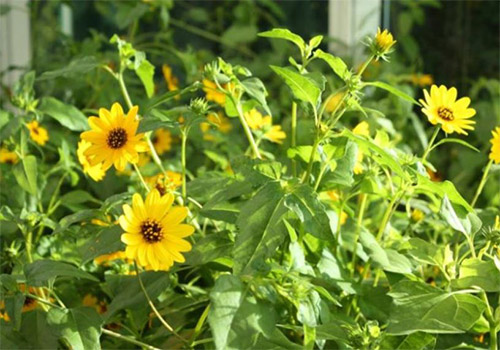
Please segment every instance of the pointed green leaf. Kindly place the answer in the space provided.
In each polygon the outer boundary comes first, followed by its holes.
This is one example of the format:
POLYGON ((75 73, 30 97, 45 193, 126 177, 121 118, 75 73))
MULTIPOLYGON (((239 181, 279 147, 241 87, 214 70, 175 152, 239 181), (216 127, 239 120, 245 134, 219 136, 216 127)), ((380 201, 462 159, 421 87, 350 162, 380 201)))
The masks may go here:
POLYGON ((290 88, 295 98, 310 104, 315 108, 320 98, 321 91, 316 84, 312 79, 302 75, 290 69, 274 66, 270 66, 272 70, 280 76, 290 88))

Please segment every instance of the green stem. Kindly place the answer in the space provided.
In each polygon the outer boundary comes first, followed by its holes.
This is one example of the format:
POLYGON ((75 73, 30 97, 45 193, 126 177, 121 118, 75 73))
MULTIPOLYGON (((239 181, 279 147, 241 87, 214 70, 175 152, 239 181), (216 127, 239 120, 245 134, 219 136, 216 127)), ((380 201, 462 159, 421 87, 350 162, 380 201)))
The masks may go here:
POLYGON ((33 234, 32 231, 28 231, 25 236, 26 252, 29 264, 33 262, 32 252, 31 254, 32 246, 32 238, 33 234))
POLYGON ((352 260, 351 266, 352 264, 351 277, 353 277, 354 276, 356 264, 357 254, 357 246, 359 239, 362 223, 365 210, 367 201, 367 195, 363 193, 363 194, 360 195, 360 202, 358 216, 357 220, 356 231, 354 240, 354 244, 352 260))
POLYGON ((133 164, 133 166, 136 172, 140 179, 142 184, 148 193, 150 191, 149 187, 145 181, 137 165, 135 164, 133 164))
POLYGON ((137 275, 141 290, 142 290, 150 306, 154 313, 158 318, 164 327, 178 338, 181 340, 186 343, 187 341, 176 332, 167 322, 161 315, 150 298, 148 293, 142 281, 136 262, 134 262, 134 267, 137 275))
POLYGON ((122 94, 129 109, 133 107, 133 105, 124 81, 123 77, 123 73, 120 69, 120 71, 118 74, 118 79, 122 94))
MULTIPOLYGON (((296 137, 297 117, 297 104, 296 102, 292 102, 292 106, 291 127, 291 147, 295 147, 296 145, 296 137)), ((292 174, 295 178, 297 175, 297 169, 296 160, 292 158, 292 174)))
POLYGON ((364 72, 373 59, 375 57, 372 55, 366 60, 368 61, 365 61, 358 74, 358 77, 361 77, 364 72))
POLYGON ((490 169, 493 163, 493 160, 490 160, 487 164, 483 172, 483 176, 482 177, 479 185, 477 189, 473 199, 471 203, 471 206, 474 207, 486 183, 490 169))
POLYGON ((187 134, 187 130, 182 130, 181 133, 181 155, 182 177, 182 196, 184 203, 187 203, 187 199, 186 180, 186 150, 187 134))
POLYGON ((256 144, 249 126, 245 119, 243 111, 240 102, 235 100, 235 99, 231 94, 230 97, 232 101, 236 107, 237 108, 238 116, 243 127, 248 140, 253 151, 255 157, 259 159, 261 159, 261 157, 257 144, 256 144))
POLYGON ((397 195, 393 197, 393 198, 386 209, 386 210, 382 219, 381 224, 379 228, 378 233, 376 237, 377 241, 380 242, 383 236, 386 227, 388 223, 393 212, 393 210, 394 206, 398 199, 398 195, 397 195))
POLYGON ((191 338, 191 347, 193 347, 196 339, 200 334, 204 324, 208 316, 208 315, 210 308, 210 304, 207 305, 207 306, 200 317, 197 323, 193 332, 193 336, 191 338))
POLYGON ((301 182, 304 184, 308 179, 310 175, 311 174, 315 156, 317 151, 317 148, 320 142, 319 134, 317 132, 316 135, 312 148, 311 153, 306 172, 303 177, 301 182))
POLYGON ((107 329, 102 328, 102 333, 112 337, 114 337, 130 343, 133 344, 143 347, 150 350, 162 350, 160 349, 155 347, 137 340, 133 338, 117 333, 107 329))
POLYGON ((432 147, 438 134, 441 127, 438 124, 435 129, 431 138, 422 156, 422 163, 424 163, 428 155, 432 149, 432 147))
POLYGON ((490 350, 498 350, 498 330, 499 326, 495 320, 486 294, 484 290, 481 290, 479 294, 481 298, 487 306, 485 312, 486 320, 487 318, 490 328, 490 350))

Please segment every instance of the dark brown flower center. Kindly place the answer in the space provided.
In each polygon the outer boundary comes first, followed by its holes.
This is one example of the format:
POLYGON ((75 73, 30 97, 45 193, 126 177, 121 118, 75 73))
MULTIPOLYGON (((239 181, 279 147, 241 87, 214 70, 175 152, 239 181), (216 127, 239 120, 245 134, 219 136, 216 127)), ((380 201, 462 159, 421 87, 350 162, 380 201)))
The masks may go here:
POLYGON ((24 302, 24 306, 30 306, 34 304, 35 303, 35 299, 28 297, 26 297, 24 302))
POLYGON ((446 107, 439 107, 437 111, 438 114, 440 118, 447 121, 451 121, 455 119, 454 118, 453 111, 446 107))
POLYGON ((107 138, 107 143, 110 148, 114 149, 118 149, 124 146, 128 140, 126 131, 122 128, 115 128, 110 131, 107 138))
POLYGON ((161 225, 156 221, 154 220, 148 220, 150 219, 143 221, 141 225, 141 233, 146 241, 149 243, 155 243, 161 241, 163 238, 163 234, 161 225))
POLYGON ((155 187, 158 191, 160 194, 160 196, 162 196, 166 194, 166 189, 164 185, 160 183, 157 183, 155 187))

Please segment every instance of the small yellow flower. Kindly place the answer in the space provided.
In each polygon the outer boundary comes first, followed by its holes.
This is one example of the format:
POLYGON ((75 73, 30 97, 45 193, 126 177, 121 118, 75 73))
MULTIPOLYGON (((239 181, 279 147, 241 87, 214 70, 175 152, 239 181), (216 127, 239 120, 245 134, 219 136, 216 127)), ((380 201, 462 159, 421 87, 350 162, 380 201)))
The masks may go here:
POLYGON ((31 137, 33 141, 42 146, 46 143, 49 139, 48 131, 44 128, 39 125, 38 121, 35 120, 31 122, 26 124, 26 125, 30 132, 30 137, 31 137))
POLYGON ((500 162, 500 127, 496 127, 492 132, 493 137, 490 141, 491 145, 492 143, 491 150, 489 155, 489 159, 494 160, 495 164, 499 164, 500 162))
POLYGON ((470 120, 477 112, 473 109, 468 107, 470 103, 470 98, 464 97, 457 100, 457 91, 454 87, 447 89, 443 84, 439 88, 435 85, 431 86, 430 95, 427 90, 424 90, 425 101, 421 99, 419 100, 423 106, 422 111, 427 117, 430 123, 434 125, 440 124, 443 131, 449 134, 455 132, 467 135, 466 130, 474 130, 475 121, 470 120))
POLYGON ((340 217, 340 224, 343 225, 345 224, 348 218, 348 214, 346 212, 342 211, 340 217))
POLYGON ((105 172, 102 166, 102 162, 91 166, 90 156, 85 155, 85 151, 89 149, 92 144, 82 139, 78 144, 77 153, 78 159, 83 168, 84 173, 89 175, 94 181, 98 181, 102 180, 105 175, 105 172))
MULTIPOLYGON (((21 312, 24 313, 24 312, 28 312, 37 308, 38 304, 37 300, 32 298, 28 296, 25 296, 24 304, 23 304, 21 312)), ((2 300, 0 300, 0 319, 4 319, 5 322, 9 322, 10 318, 6 310, 5 309, 5 302, 2 300)), ((19 288, 21 292, 25 293, 26 292, 26 288, 25 284, 18 284, 19 288)), ((29 293, 35 295, 36 291, 34 287, 29 287, 28 290, 29 293)))
POLYGON ((272 125, 272 120, 271 116, 264 116, 256 109, 252 109, 244 114, 246 120, 249 126, 253 130, 262 130, 264 134, 263 135, 264 138, 272 142, 281 144, 286 137, 286 133, 282 129, 280 125, 272 125))
MULTIPOLYGON (((369 125, 366 121, 363 121, 356 125, 354 129, 351 131, 356 135, 358 135, 368 137, 370 136, 369 125)), ((356 174, 361 174, 363 171, 363 167, 362 162, 364 158, 364 153, 360 150, 358 150, 357 158, 356 163, 352 171, 356 174)))
POLYGON ((432 75, 428 74, 413 74, 410 76, 410 80, 413 84, 421 87, 428 86, 432 85, 434 82, 432 75))
POLYGON ((94 263, 98 265, 108 265, 109 262, 116 260, 126 260, 126 255, 124 251, 118 251, 108 254, 104 254, 94 258, 94 263))
POLYGON ((203 138, 208 141, 212 141, 215 140, 214 135, 210 134, 209 130, 210 132, 211 123, 217 126, 217 129, 221 132, 226 134, 230 132, 232 128, 232 125, 229 118, 225 117, 223 113, 219 111, 217 114, 211 113, 207 116, 207 119, 210 123, 202 122, 204 123, 200 123, 200 128, 203 134, 203 138))
POLYGON ((84 132, 80 135, 82 139, 93 144, 83 154, 90 157, 90 165, 93 166, 102 163, 102 167, 106 172, 113 164, 118 171, 124 171, 127 162, 135 164, 139 161, 139 152, 145 152, 148 148, 146 143, 142 139, 145 134, 135 134, 140 123, 136 118, 138 110, 137 106, 132 107, 126 116, 123 110, 119 103, 114 103, 110 111, 104 108, 99 109, 99 117, 89 117, 89 124, 92 130, 84 132))
MULTIPOLYGON (((166 82, 169 91, 174 91, 179 89, 179 82, 177 77, 176 77, 172 74, 172 70, 170 66, 166 64, 163 64, 162 69, 163 75, 166 82)), ((180 96, 176 96, 177 99, 180 96)))
POLYGON ((325 108, 326 112, 331 113, 339 109, 338 105, 342 100, 344 98, 345 92, 339 92, 334 94, 333 94, 328 97, 325 108))
POLYGON ((119 222, 124 232, 120 238, 127 246, 125 251, 128 258, 133 259, 140 265, 148 269, 159 270, 168 270, 176 262, 186 261, 181 253, 191 251, 191 244, 182 238, 190 236, 194 231, 194 226, 180 223, 187 217, 188 211, 187 207, 171 207, 175 197, 171 193, 161 196, 158 190, 154 189, 146 196, 145 202, 137 192, 132 199, 132 207, 127 204, 123 206, 124 214, 120 216, 119 222))
POLYGON ((104 314, 107 310, 107 306, 105 302, 103 301, 99 301, 97 297, 91 294, 86 294, 82 300, 82 305, 85 306, 94 308, 99 314, 104 314))
POLYGON ((396 42, 393 37, 391 33, 386 29, 382 32, 380 28, 378 28, 377 33, 374 40, 374 43, 377 55, 380 56, 388 52, 391 48, 396 42))
POLYGON ((327 191, 327 194, 330 199, 335 202, 340 200, 341 196, 339 191, 337 190, 330 190, 332 191, 327 191))
POLYGON ((156 151, 159 155, 161 155, 166 152, 171 150, 172 146, 172 142, 173 140, 172 135, 170 131, 166 129, 159 129, 155 131, 153 139, 153 144, 156 151))
POLYGON ((16 164, 18 161, 19 160, 17 154, 14 152, 9 151, 7 148, 3 147, 1 147, 0 150, 0 163, 16 164))
MULTIPOLYGON (((208 101, 212 101, 220 105, 220 106, 224 106, 225 105, 226 97, 225 93, 218 90, 217 86, 214 82, 207 79, 203 79, 202 84, 203 82, 203 90, 206 94, 206 98, 208 101)), ((220 87, 226 89, 232 85, 229 84, 224 84, 220 87)))
POLYGON ((152 177, 146 178, 146 181, 150 188, 155 188, 159 192, 161 196, 174 191, 182 185, 182 176, 180 173, 172 171, 166 171, 166 178, 163 173, 152 177))
POLYGON ((414 209, 411 214, 411 219, 416 222, 419 222, 423 220, 425 216, 423 212, 422 211, 418 209, 414 209))

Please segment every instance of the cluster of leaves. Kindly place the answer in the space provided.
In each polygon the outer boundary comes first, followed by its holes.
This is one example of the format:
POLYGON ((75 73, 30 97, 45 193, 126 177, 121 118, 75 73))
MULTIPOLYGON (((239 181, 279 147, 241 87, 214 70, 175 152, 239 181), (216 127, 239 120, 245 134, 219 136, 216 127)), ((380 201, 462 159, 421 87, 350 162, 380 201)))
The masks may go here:
MULTIPOLYGON (((268 74, 275 73, 283 87, 269 88, 246 67, 220 59, 206 66, 203 76, 217 83, 217 92, 225 96, 225 106, 211 105, 212 110, 224 111, 233 127, 229 134, 214 129, 215 140, 205 140, 198 124, 207 122, 207 103, 193 98, 201 96, 202 72, 195 72, 185 87, 163 93, 155 92, 155 67, 137 46, 115 35, 111 41, 118 46, 118 54, 79 57, 64 66, 37 76, 32 72, 26 73, 13 89, 7 108, 0 110, 0 132, 2 145, 15 152, 19 160, 14 164, 1 163, 2 309, 0 340, 3 348, 57 348, 90 349, 108 348, 305 349, 409 349, 494 348, 500 326, 500 226, 493 221, 498 214, 498 194, 483 209, 473 208, 451 181, 432 181, 425 169, 433 164, 422 160, 413 142, 404 140, 384 111, 412 120, 424 147, 429 139, 411 91, 382 81, 373 81, 323 49, 321 35, 306 41, 286 29, 274 29, 259 36, 291 42, 300 54, 289 59, 290 66, 270 65, 268 74), (99 263, 99 258, 124 249, 116 219, 122 213, 121 204, 129 202, 132 193, 143 191, 137 173, 108 173, 101 183, 84 176, 76 154, 78 133, 88 129, 87 116, 116 100, 129 98, 125 85, 131 86, 140 107, 140 132, 153 132, 161 127, 187 140, 187 150, 174 145, 174 151, 160 159, 162 167, 186 173, 185 194, 192 214, 191 223, 197 227, 186 262, 166 271, 140 273, 144 291, 126 259, 99 263), (76 75, 90 76, 103 73, 113 79, 93 83, 92 89, 106 87, 106 95, 76 106, 66 100, 37 93, 36 84, 58 83, 76 75), (276 118, 281 114, 291 115, 281 120, 289 141, 281 146, 253 143, 252 131, 245 132, 245 114, 255 108, 276 118), (31 140, 25 124, 35 118, 50 126, 50 142, 42 147, 31 140), (363 136, 350 130, 360 120, 366 121, 374 132, 363 136), (150 311, 150 301, 174 330, 169 329, 150 311), (278 104, 267 97, 282 94, 278 104), (29 303, 37 303, 35 310, 26 310, 29 303), (98 302, 84 302, 88 294, 98 302), (96 103, 110 95, 107 104, 96 103)), ((168 25, 170 1, 156 1, 163 22, 168 25)), ((145 175, 157 174, 157 166, 152 162, 140 166, 145 175)), ((131 10, 146 14, 149 4, 137 3, 131 10)), ((231 29, 241 38, 241 25, 231 29)), ((122 12, 124 28, 129 24, 122 12)))

